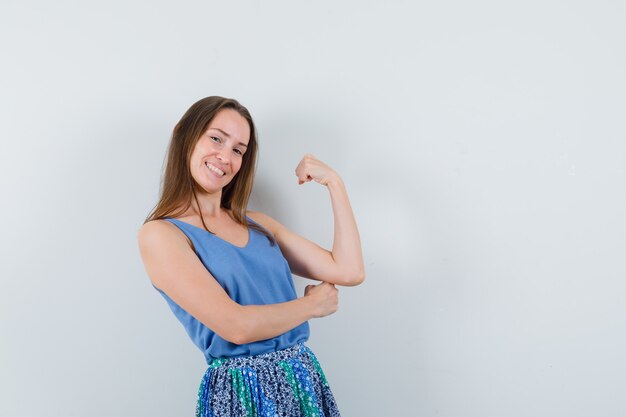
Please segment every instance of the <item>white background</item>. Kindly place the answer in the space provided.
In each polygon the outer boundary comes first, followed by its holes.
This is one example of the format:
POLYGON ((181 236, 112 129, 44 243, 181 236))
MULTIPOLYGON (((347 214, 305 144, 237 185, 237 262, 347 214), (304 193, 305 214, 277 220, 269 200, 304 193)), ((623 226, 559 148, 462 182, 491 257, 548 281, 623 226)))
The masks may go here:
MULTIPOLYGON (((3 1, 0 7, 1 244, 0 283, 0 416, 193 416, 197 390, 206 364, 145 274, 136 246, 136 232, 157 199, 161 169, 171 129, 191 103, 210 94, 235 97, 250 109, 258 125, 261 150, 252 208, 264 210, 301 234, 326 246, 332 240, 332 219, 327 190, 316 184, 296 185, 295 165, 309 151, 336 168, 347 184, 362 236, 368 278, 362 286, 340 289, 340 310, 333 316, 312 321, 309 345, 319 357, 344 416, 511 417, 542 416, 626 416, 625 210, 626 5, 617 1, 292 2, 141 1, 3 1)), ((295 278, 299 294, 310 281, 295 278)))

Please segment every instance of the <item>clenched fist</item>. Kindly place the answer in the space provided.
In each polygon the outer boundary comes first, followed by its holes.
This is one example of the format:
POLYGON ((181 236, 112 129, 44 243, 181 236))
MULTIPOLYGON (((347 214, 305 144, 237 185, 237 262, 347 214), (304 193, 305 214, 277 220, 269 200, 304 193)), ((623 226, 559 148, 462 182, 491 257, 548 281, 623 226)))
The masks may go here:
POLYGON ((323 317, 332 314, 338 310, 338 289, 332 284, 325 282, 323 282, 317 285, 307 285, 305 289, 305 297, 309 297, 313 305, 313 312, 315 318, 323 317))
POLYGON ((330 181, 335 180, 339 177, 337 173, 327 165, 320 161, 314 156, 310 154, 305 154, 304 156, 297 166, 295 172, 298 179, 298 185, 312 180, 326 186, 330 181))

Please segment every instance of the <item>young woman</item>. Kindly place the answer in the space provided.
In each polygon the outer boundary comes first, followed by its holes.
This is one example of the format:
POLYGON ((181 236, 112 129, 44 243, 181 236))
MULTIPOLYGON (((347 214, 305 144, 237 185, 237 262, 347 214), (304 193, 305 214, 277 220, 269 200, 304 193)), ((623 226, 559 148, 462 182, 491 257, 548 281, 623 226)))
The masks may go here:
POLYGON ((337 404, 317 358, 305 344, 309 336, 308 320, 333 314, 338 308, 338 291, 335 285, 354 286, 364 281, 364 269, 359 235, 344 185, 338 173, 311 155, 305 155, 295 169, 299 185, 313 180, 329 189, 334 217, 334 237, 332 250, 327 250, 289 230, 277 221, 260 212, 247 212, 246 208, 252 188, 257 149, 255 126, 248 110, 233 99, 211 96, 192 105, 175 127, 170 143, 159 202, 140 229, 138 236, 140 251, 147 272, 155 289, 160 292, 193 341, 204 353, 208 366, 200 386, 196 411, 196 416, 340 416, 337 404), (322 282, 318 285, 308 285, 302 298, 297 297, 291 273, 322 282))

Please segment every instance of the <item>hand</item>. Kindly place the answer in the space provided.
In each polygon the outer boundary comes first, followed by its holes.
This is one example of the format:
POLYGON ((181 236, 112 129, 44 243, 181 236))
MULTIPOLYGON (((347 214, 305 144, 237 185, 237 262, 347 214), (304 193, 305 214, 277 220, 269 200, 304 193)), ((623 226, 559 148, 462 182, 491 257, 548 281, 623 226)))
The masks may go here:
POLYGON ((314 156, 306 153, 296 168, 295 172, 298 179, 298 183, 299 185, 312 180, 326 186, 329 182, 338 178, 338 174, 332 169, 314 156))
POLYGON ((314 307, 314 317, 323 317, 332 314, 338 310, 338 291, 335 285, 325 282, 323 282, 317 285, 307 285, 305 288, 305 297, 309 297, 314 307))

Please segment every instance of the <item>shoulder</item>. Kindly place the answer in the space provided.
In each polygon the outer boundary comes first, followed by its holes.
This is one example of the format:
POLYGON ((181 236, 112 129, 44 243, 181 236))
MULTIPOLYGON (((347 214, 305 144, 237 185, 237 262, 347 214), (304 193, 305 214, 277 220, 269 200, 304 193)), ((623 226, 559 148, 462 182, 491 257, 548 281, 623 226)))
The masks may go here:
POLYGON ((177 226, 166 220, 161 219, 149 221, 143 224, 138 231, 138 244, 141 257, 147 272, 151 280, 158 288, 162 288, 168 282, 177 275, 167 272, 172 268, 179 270, 184 267, 195 252, 194 246, 187 236, 177 226))
POLYGON ((149 248, 166 244, 171 244, 188 243, 188 238, 175 225, 168 221, 163 219, 159 219, 146 222, 139 229, 137 237, 140 248, 149 248))
POLYGON ((158 219, 156 220, 152 220, 145 223, 141 226, 138 232, 138 237, 141 241, 152 240, 159 237, 170 234, 174 227, 169 221, 162 219, 158 219))
POLYGON ((271 233, 272 235, 277 236, 284 228, 284 226, 274 219, 268 215, 261 212, 255 211, 247 211, 246 214, 248 217, 271 233))

